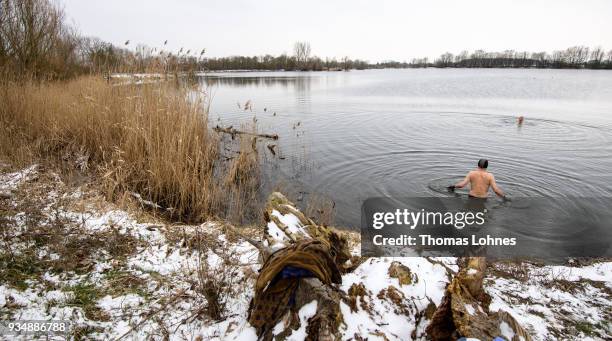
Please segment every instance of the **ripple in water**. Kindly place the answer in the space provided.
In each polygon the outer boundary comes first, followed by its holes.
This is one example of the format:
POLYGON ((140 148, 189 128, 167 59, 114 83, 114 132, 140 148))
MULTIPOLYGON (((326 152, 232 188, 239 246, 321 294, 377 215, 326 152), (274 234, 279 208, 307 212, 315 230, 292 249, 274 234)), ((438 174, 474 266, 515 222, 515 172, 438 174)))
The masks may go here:
POLYGON ((212 103, 212 117, 224 118, 219 124, 237 124, 251 121, 256 114, 261 128, 280 134, 279 147, 285 158, 267 178, 299 185, 304 192, 326 195, 335 200, 338 225, 358 227, 360 220, 360 205, 365 198, 376 196, 447 196, 446 186, 461 180, 480 158, 490 159, 490 170, 503 190, 513 197, 612 196, 612 123, 607 113, 612 112, 612 103, 608 95, 612 89, 612 80, 601 73, 576 71, 532 70, 383 70, 345 73, 282 73, 246 74, 247 81, 241 81, 238 75, 221 81, 212 103), (252 100, 256 108, 254 113, 236 109, 236 103, 252 100), (518 114, 526 117, 523 126, 516 126, 518 114), (576 89, 577 82, 586 86, 576 89))
MULTIPOLYGON (((432 196, 449 195, 445 187, 462 179, 469 170, 474 169, 479 158, 486 158, 490 160, 489 170, 495 174, 499 186, 510 196, 520 197, 547 196, 610 196, 610 187, 601 176, 612 169, 610 157, 612 153, 611 134, 603 129, 576 124, 546 120, 528 119, 520 128, 512 117, 463 113, 411 113, 407 114, 378 114, 378 120, 367 119, 361 126, 361 134, 347 135, 344 140, 335 139, 321 148, 335 155, 336 162, 327 162, 328 157, 322 156, 318 159, 313 184, 313 191, 325 191, 329 193, 343 193, 336 196, 340 221, 356 225, 360 212, 355 203, 372 196, 432 196)), ((352 122, 349 126, 354 125, 356 130, 361 122, 352 122)))

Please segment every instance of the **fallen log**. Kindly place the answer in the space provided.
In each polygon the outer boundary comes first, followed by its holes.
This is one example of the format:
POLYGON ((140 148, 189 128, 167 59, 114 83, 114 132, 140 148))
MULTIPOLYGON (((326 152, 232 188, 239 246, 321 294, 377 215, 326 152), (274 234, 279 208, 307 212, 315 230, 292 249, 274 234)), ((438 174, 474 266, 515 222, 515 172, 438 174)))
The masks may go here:
POLYGON ((279 136, 276 134, 262 134, 243 131, 238 130, 230 126, 230 127, 225 128, 217 125, 213 130, 220 133, 226 133, 232 135, 233 139, 237 134, 241 134, 248 135, 275 140, 278 140, 279 136))

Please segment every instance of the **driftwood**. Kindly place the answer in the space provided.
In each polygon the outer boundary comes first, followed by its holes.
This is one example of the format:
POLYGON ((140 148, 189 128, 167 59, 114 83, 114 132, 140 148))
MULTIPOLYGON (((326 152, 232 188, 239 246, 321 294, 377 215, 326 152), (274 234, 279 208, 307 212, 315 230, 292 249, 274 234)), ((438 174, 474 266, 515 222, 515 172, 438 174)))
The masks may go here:
POLYGON ((233 138, 238 134, 249 135, 264 138, 275 140, 276 140, 280 137, 276 134, 261 134, 243 131, 238 130, 232 127, 233 126, 227 127, 221 127, 217 125, 213 130, 220 133, 225 133, 230 134, 233 138))

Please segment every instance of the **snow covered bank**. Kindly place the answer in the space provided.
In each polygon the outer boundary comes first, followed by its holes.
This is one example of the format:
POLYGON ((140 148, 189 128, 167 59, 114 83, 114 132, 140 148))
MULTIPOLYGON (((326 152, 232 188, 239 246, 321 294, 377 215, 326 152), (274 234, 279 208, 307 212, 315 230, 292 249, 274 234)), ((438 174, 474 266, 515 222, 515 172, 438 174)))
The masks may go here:
POLYGON ((2 266, 0 286, 0 319, 57 320, 71 320, 74 335, 97 339, 144 339, 150 336, 163 338, 167 335, 173 339, 192 339, 200 335, 203 339, 220 338, 243 321, 249 299, 249 278, 257 269, 257 250, 247 243, 229 239, 215 222, 193 226, 171 226, 156 221, 146 222, 106 202, 93 191, 84 188, 68 189, 53 175, 36 173, 36 166, 23 171, 5 174, 0 179, 2 190, 11 191, 11 198, 3 200, 2 211, 3 215, 2 266), (206 317, 209 304, 206 293, 207 285, 214 288, 222 286, 219 290, 222 294, 214 304, 222 305, 224 312, 222 321, 214 321, 206 317), (45 227, 57 229, 57 233, 63 235, 60 242, 53 240, 48 244, 38 245, 31 239, 33 233, 41 233, 45 227), (79 263, 62 265, 70 271, 56 271, 61 261, 72 262, 73 258, 62 259, 65 255, 58 252, 75 244, 71 251, 88 248, 79 263), (20 268, 12 268, 9 252, 19 261, 23 258, 37 267, 26 276, 12 276, 20 268), (136 245, 127 252, 119 252, 113 242, 136 245), (28 215, 41 215, 33 225, 28 215), (91 243, 90 238, 99 238, 100 243, 91 243), (35 207, 31 199, 41 204, 35 207))
MULTIPOLYGON (((17 172, 0 171, 0 228, 2 235, 0 261, 0 319, 71 320, 74 334, 92 339, 145 339, 149 337, 176 340, 257 340, 256 332, 247 322, 248 307, 261 263, 258 249, 220 222, 192 225, 168 224, 136 208, 125 210, 105 201, 95 190, 85 185, 76 188, 65 185, 58 176, 36 165, 17 172)), ((489 308, 494 311, 501 309, 512 315, 535 340, 604 340, 612 337, 611 322, 612 263, 603 261, 583 266, 543 266, 527 263, 495 263, 488 267, 484 289, 493 298, 489 308)), ((425 340, 427 327, 432 315, 443 299, 446 287, 459 269, 456 258, 407 258, 388 258, 354 259, 337 289, 343 298, 339 303, 342 318, 339 329, 342 340, 425 340)), ((310 237, 314 232, 304 225, 296 207, 285 207, 282 211, 274 210, 266 228, 240 229, 242 234, 277 248, 292 238, 310 237), (264 241, 263 230, 273 238, 264 241)), ((286 339, 301 340, 308 334, 311 319, 319 307, 315 301, 302 306, 297 317, 299 323, 286 339)), ((500 326, 502 336, 509 340, 514 336, 508 326, 500 326)), ((479 306, 465 306, 467 314, 478 314, 479 306)), ((359 251, 359 243, 351 243, 352 254, 359 251)), ((286 328, 281 322, 275 329, 277 335, 286 328)))

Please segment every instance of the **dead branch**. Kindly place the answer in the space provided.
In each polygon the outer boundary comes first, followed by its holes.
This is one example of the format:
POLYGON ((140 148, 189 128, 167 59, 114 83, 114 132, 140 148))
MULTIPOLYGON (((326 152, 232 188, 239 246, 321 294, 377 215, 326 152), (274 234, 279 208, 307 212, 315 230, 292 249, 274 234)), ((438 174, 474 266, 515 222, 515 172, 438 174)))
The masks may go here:
POLYGON ((239 134, 250 135, 258 137, 271 139, 276 140, 280 137, 276 134, 262 134, 254 133, 243 131, 241 131, 231 127, 232 126, 225 128, 217 125, 213 130, 220 133, 226 133, 232 135, 232 139, 235 135, 239 134))
POLYGON ((277 146, 274 144, 268 144, 267 147, 270 151, 273 154, 271 155, 276 155, 275 149, 273 149, 277 146))

